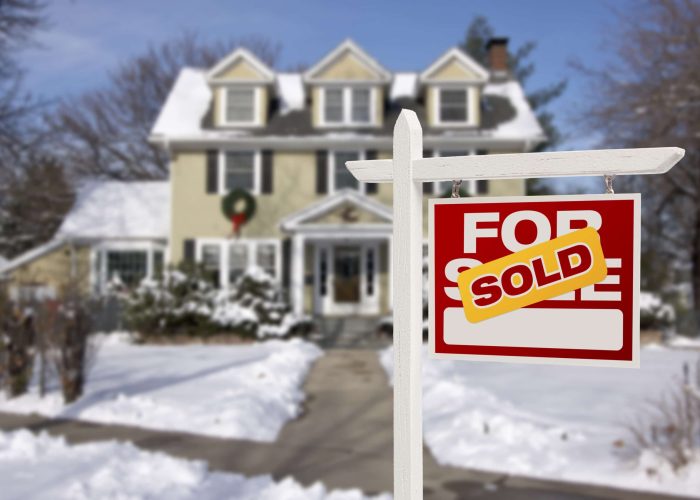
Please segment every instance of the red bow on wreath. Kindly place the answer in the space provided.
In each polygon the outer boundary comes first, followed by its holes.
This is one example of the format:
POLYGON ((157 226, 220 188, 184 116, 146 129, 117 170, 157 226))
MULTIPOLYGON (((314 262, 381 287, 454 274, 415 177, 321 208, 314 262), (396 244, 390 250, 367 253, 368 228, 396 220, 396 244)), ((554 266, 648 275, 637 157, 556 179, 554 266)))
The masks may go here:
POLYGON ((235 189, 227 194, 222 200, 221 204, 221 208, 224 215, 232 223, 232 235, 239 236, 241 226, 248 222, 254 216, 256 208, 256 203, 255 199, 248 191, 241 189, 235 189), (240 201, 243 205, 242 210, 237 210, 240 201))

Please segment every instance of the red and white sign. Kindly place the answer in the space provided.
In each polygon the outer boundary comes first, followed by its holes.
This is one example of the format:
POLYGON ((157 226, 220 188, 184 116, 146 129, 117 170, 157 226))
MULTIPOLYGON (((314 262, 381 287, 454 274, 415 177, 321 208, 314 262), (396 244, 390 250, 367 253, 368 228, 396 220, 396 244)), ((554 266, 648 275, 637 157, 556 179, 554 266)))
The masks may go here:
POLYGON ((502 361, 636 367, 639 363, 639 285, 640 195, 615 194, 531 197, 432 199, 429 206, 430 256, 430 342, 433 353, 441 357, 502 361), (474 323, 467 320, 457 281, 461 272, 586 227, 594 227, 599 234, 607 271, 605 278, 594 284, 474 323))

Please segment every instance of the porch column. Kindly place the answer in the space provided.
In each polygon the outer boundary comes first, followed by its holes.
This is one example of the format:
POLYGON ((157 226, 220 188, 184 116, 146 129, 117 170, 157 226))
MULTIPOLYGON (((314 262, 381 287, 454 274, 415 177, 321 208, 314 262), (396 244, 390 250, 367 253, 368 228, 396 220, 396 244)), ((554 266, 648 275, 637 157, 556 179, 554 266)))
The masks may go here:
POLYGON ((304 291, 304 237, 298 233, 293 235, 292 240, 291 278, 290 283, 293 311, 299 315, 303 313, 304 291))

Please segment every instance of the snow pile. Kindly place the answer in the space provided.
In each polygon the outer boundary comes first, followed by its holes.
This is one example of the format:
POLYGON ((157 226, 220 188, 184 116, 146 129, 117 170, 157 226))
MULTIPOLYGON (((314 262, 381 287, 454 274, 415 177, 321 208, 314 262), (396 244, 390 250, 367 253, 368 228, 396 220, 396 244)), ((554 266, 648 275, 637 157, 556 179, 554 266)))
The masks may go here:
POLYGON ((89 183, 81 188, 74 206, 65 218, 56 235, 56 239, 79 238, 167 238, 169 232, 170 188, 168 181, 134 182, 105 181, 89 183))
MULTIPOLYGON (((69 446, 63 438, 51 437, 46 434, 34 435, 24 429, 11 433, 0 433, 0 480, 3 485, 3 498, 30 500, 49 499, 84 500, 96 499, 105 500, 143 500, 159 498, 173 500, 235 499, 240 500, 360 500, 367 498, 358 490, 328 491, 320 482, 306 488, 290 478, 277 482, 268 476, 246 477, 236 474, 209 471, 206 462, 180 459, 164 454, 140 450, 131 444, 109 441, 69 446)), ((389 494, 372 498, 379 500, 390 500, 389 494)))
POLYGON ((392 84, 390 90, 390 100, 394 101, 398 99, 406 98, 407 99, 415 99, 418 86, 418 73, 413 73, 400 72, 394 74, 392 84))
POLYGON ((492 95, 502 97, 508 99, 514 107, 516 111, 516 116, 512 119, 508 121, 497 125, 493 132, 493 137, 504 138, 518 138, 543 139, 544 133, 526 97, 521 85, 516 81, 511 80, 500 83, 490 83, 485 86, 483 91, 485 95, 492 95))
POLYGON ((219 437, 251 439, 257 441, 273 441, 285 423, 298 416, 304 396, 301 387, 312 364, 322 353, 315 345, 297 339, 288 341, 277 340, 245 345, 194 345, 172 346, 132 345, 124 334, 117 338, 100 342, 88 375, 84 395, 71 405, 64 405, 57 382, 54 378, 45 397, 39 398, 37 381, 33 379, 28 394, 12 399, 0 394, 0 411, 43 414, 47 416, 130 425, 161 430, 183 431, 219 437))
POLYGON ((305 102, 305 96, 304 87, 301 74, 295 73, 279 73, 276 77, 276 87, 280 102, 280 113, 283 115, 295 110, 303 110, 305 102))
MULTIPOLYGON (((433 454, 441 464, 512 474, 607 485, 669 493, 697 493, 700 489, 700 460, 676 476, 657 454, 645 451, 639 459, 633 459, 633 441, 626 428, 647 409, 649 400, 661 396, 676 384, 684 362, 695 363, 698 353, 658 348, 642 351, 641 368, 637 370, 455 361, 431 358, 426 347, 423 363, 423 403, 424 437, 433 454)), ((381 352, 381 363, 390 374, 393 362, 391 348, 381 352)))
POLYGON ((177 78, 158 116, 151 132, 152 136, 188 136, 197 135, 202 132, 202 121, 209 108, 212 97, 212 92, 206 80, 206 76, 203 70, 188 68, 183 68, 177 78))

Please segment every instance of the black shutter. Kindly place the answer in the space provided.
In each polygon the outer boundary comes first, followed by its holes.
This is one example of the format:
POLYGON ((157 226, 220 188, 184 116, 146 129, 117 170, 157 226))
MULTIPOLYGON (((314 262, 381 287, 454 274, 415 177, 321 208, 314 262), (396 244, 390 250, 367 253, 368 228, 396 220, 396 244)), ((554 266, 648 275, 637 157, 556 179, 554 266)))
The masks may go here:
MULTIPOLYGON (((433 194, 434 192, 434 186, 433 182, 424 182, 423 185, 423 193, 426 194, 433 194)), ((423 155, 424 158, 428 158, 433 156, 433 150, 429 149, 425 149, 423 155)))
MULTIPOLYGON (((378 183, 366 183, 366 194, 377 194, 378 190, 378 183)), ((367 150, 364 157, 368 160, 373 160, 377 159, 377 150, 367 150)))
POLYGON ((214 194, 218 192, 218 151, 214 150, 206 150, 206 194, 214 194))
POLYGON ((195 239, 184 239, 183 258, 183 263, 191 265, 195 263, 195 239))
POLYGON ((316 153, 316 194, 326 194, 328 191, 328 151, 318 150, 316 153))
POLYGON ((273 152, 270 150, 262 150, 262 168, 261 191, 264 194, 271 194, 273 191, 274 174, 273 167, 273 152))
MULTIPOLYGON (((479 179, 476 183, 476 190, 477 194, 487 194, 489 190, 489 181, 485 179, 479 179)), ((478 149, 476 152, 477 155, 487 155, 489 151, 482 149, 478 149)))

